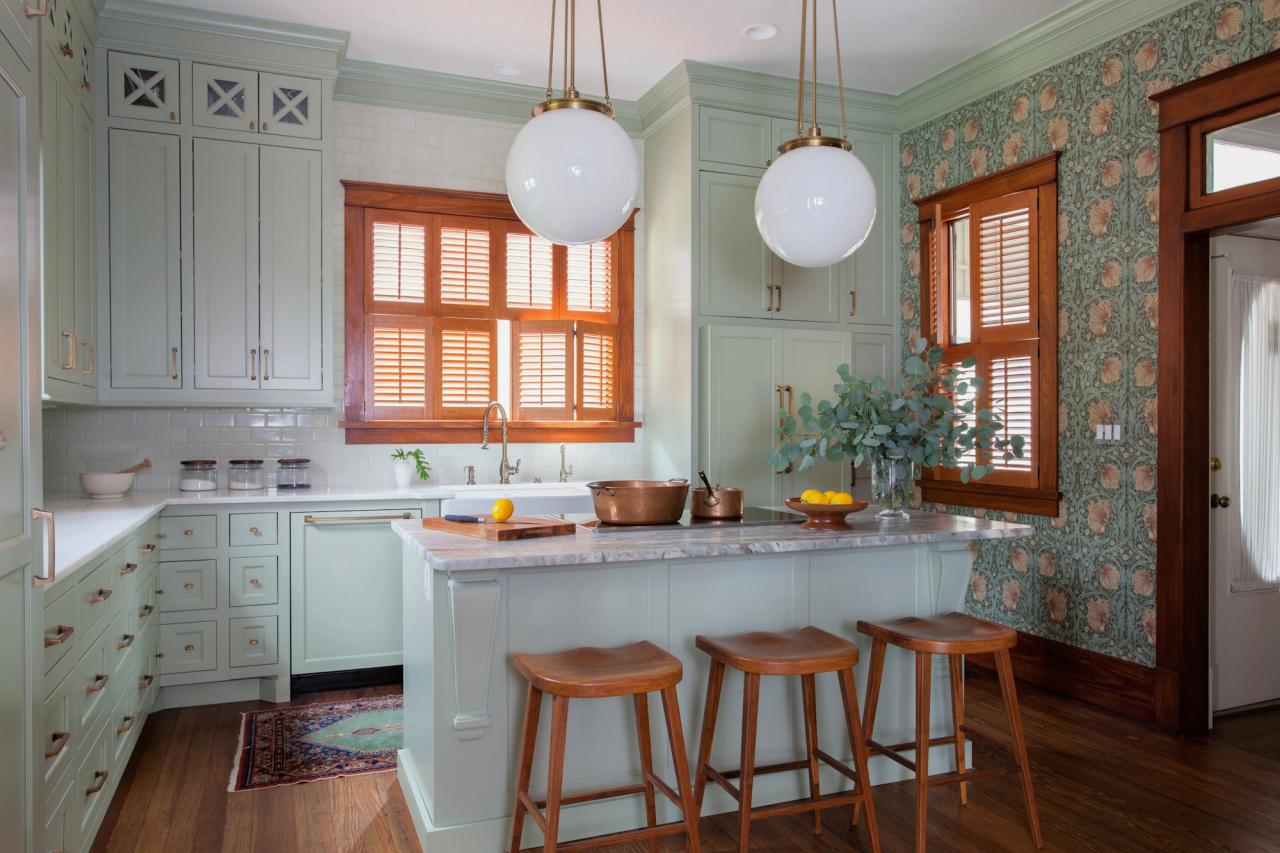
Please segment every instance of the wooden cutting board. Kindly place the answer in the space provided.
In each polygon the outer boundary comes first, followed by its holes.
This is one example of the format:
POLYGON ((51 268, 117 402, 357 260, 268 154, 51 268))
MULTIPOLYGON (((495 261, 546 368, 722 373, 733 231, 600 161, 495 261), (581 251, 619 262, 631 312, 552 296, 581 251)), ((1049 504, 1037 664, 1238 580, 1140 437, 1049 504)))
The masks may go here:
POLYGON ((536 516, 514 516, 505 522, 497 522, 489 515, 481 515, 482 522, 473 523, 449 521, 443 518, 423 518, 422 523, 423 528, 492 541, 508 541, 575 534, 576 523, 555 518, 536 516))

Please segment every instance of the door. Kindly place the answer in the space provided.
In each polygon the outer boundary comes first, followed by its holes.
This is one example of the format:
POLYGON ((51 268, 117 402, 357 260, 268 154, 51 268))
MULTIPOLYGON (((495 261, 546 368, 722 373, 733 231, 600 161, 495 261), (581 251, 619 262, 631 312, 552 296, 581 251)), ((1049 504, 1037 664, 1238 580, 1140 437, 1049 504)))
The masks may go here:
POLYGON ((775 431, 785 396, 782 377, 783 339, 782 330, 756 326, 713 326, 704 327, 704 355, 702 432, 699 462, 710 478, 724 485, 744 488, 746 506, 776 505, 782 501, 782 477, 768 462, 767 453, 775 444, 775 431))
POLYGON ((192 105, 193 123, 198 126, 247 131, 256 131, 258 116, 258 73, 251 71, 192 62, 192 105))
POLYGON ((181 388, 181 328, 179 138, 175 135, 114 129, 109 132, 111 372, 114 388, 181 388))
POLYGON ((79 383, 80 353, 75 307, 74 256, 75 118, 76 100, 52 56, 52 49, 46 46, 44 50, 42 100, 42 210, 45 218, 43 288, 47 377, 74 383, 79 383))
POLYGON ((851 132, 850 137, 856 155, 868 169, 875 183, 877 212, 870 234, 860 248, 841 264, 844 306, 843 315, 850 324, 892 325, 894 308, 893 285, 889 277, 887 260, 889 248, 886 232, 891 213, 889 192, 892 150, 890 138, 878 134, 851 132))
POLYGON ((82 385, 97 388, 96 307, 96 290, 93 277, 92 198, 93 177, 92 173, 94 128, 92 120, 81 105, 77 103, 74 110, 74 130, 72 179, 73 215, 72 279, 76 334, 79 345, 78 379, 82 385))
MULTIPOLYGON (((782 377, 785 401, 789 414, 794 414, 799 407, 802 394, 809 393, 816 407, 818 401, 833 399, 834 387, 839 380, 837 369, 841 364, 849 364, 851 356, 851 335, 845 330, 786 329, 783 333, 783 366, 782 377)), ((784 479, 785 497, 797 497, 806 489, 848 491, 851 485, 851 463, 846 459, 838 462, 819 463, 805 472, 794 470, 784 479)))
POLYGON ((422 518, 420 508, 294 513, 291 519, 291 670, 295 675, 401 665, 403 648, 401 568, 403 543, 389 525, 394 521, 422 518))
POLYGON ((841 290, 841 267, 837 265, 828 267, 808 268, 794 266, 776 257, 774 282, 777 288, 774 316, 780 319, 831 322, 840 322, 841 290))
POLYGON ((764 244, 754 220, 754 199, 759 176, 704 171, 699 174, 699 200, 698 249, 700 257, 700 308, 703 315, 770 318, 775 258, 764 244))
POLYGON ((259 344, 259 184, 258 145, 205 139, 193 140, 193 251, 195 388, 258 389, 263 354, 259 344))
POLYGON ((1280 699, 1280 603, 1280 494, 1275 487, 1280 475, 1280 241, 1228 237, 1214 239, 1212 351, 1211 480, 1210 522, 1213 600, 1212 705, 1215 712, 1280 699))
POLYGON ((108 70, 109 80, 108 109, 111 116, 139 119, 176 124, 181 120, 180 104, 179 64, 176 60, 110 51, 108 55, 108 70))
POLYGON ((324 363, 322 344, 322 212, 321 208, 322 174, 320 151, 263 146, 260 150, 261 175, 260 194, 260 335, 262 351, 262 388, 278 390, 321 390, 324 363))
POLYGON ((260 132, 277 135, 313 139, 321 139, 321 83, 318 79, 267 73, 261 73, 259 77, 259 106, 260 132))

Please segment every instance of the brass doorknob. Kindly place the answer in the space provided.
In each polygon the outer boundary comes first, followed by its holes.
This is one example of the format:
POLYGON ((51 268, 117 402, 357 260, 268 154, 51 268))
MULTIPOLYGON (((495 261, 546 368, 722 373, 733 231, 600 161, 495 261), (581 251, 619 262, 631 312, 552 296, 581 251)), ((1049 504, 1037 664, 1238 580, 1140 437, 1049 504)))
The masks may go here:
POLYGON ((1215 493, 1211 495, 1210 503, 1212 508, 1217 508, 1226 509, 1230 507, 1231 500, 1229 496, 1220 496, 1215 493))

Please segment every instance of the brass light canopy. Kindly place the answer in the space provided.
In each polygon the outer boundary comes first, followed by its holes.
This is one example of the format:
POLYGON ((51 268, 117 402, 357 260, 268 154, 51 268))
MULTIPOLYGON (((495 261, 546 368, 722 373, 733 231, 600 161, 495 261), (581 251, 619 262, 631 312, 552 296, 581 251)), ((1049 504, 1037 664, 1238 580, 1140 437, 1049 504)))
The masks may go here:
POLYGON ((604 94, 604 101, 582 97, 576 86, 576 0, 551 0, 551 19, 546 93, 546 99, 533 107, 531 115, 535 117, 547 112, 564 109, 578 109, 599 112, 611 118, 616 118, 609 93, 601 0, 596 0, 604 94), (557 12, 558 5, 564 5, 563 28, 564 34, 561 97, 555 97, 553 85, 557 12))

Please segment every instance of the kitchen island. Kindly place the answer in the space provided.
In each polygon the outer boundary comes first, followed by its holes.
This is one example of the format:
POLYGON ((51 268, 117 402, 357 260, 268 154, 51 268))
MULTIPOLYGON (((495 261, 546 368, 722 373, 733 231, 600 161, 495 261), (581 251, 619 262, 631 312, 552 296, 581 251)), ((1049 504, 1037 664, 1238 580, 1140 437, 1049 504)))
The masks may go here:
MULTIPOLYGON (((867 641, 854 630, 858 620, 962 611, 976 540, 1027 537, 1033 530, 1026 525, 921 512, 902 523, 880 524, 870 509, 849 517, 852 531, 815 533, 795 525, 594 533, 512 542, 493 542, 424 529, 415 521, 393 525, 403 540, 405 746, 399 757, 398 777, 424 850, 439 853, 506 849, 526 686, 509 662, 512 652, 553 652, 579 646, 615 646, 648 639, 681 659, 685 670, 678 691, 689 756, 696 755, 709 660, 693 646, 695 636, 815 626, 857 640, 864 653, 856 673, 860 700, 865 695, 867 641)), ((624 786, 640 779, 631 700, 619 698, 571 703, 564 791, 624 786)), ((800 689, 797 679, 765 678, 761 688, 756 758, 758 765, 793 760, 804 752, 800 689)), ((913 740, 913 664, 908 654, 889 649, 876 724, 877 740, 887 743, 913 740)), ((643 798, 635 797, 565 806, 561 814, 561 841, 643 825, 643 798)), ((727 674, 711 763, 724 769, 738 766, 742 675, 727 674)), ((817 686, 820 747, 846 759, 850 756, 835 678, 819 676, 817 686)), ((758 777, 753 800, 757 805, 808 796, 803 772, 758 777)), ((947 664, 935 661, 932 717, 935 737, 949 733, 947 664)), ((534 797, 545 796, 547 723, 544 713, 534 768, 534 797)), ((903 779, 907 771, 880 756, 869 765, 873 785, 903 779)), ((702 812, 710 815, 736 808, 726 793, 710 785, 702 812)), ((929 769, 937 774, 955 769, 950 745, 932 751, 929 769)), ((823 792, 842 790, 848 781, 823 767, 823 792)), ((658 774, 673 780, 669 757, 654 750, 658 774)), ((537 827, 527 822, 524 845, 541 843, 537 827)), ((666 740, 659 714, 652 714, 655 744, 666 740)), ((660 820, 676 820, 676 810, 660 801, 660 820)))

